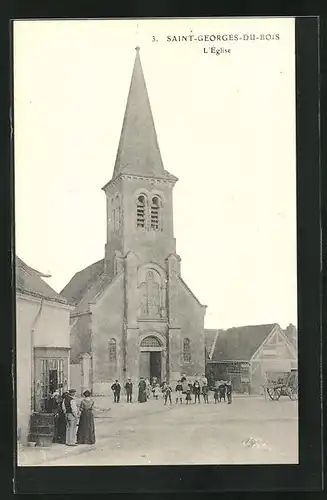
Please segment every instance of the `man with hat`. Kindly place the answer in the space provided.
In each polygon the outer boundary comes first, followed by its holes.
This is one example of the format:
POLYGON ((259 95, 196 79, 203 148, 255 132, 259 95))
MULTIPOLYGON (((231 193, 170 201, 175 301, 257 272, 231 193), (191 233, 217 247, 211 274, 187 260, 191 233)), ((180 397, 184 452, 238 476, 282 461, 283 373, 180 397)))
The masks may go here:
POLYGON ((66 419, 66 445, 71 446, 76 446, 76 432, 79 413, 78 415, 78 409, 74 398, 76 393, 76 389, 70 389, 68 393, 64 399, 62 405, 62 409, 66 419))
POLYGON ((132 399, 133 385, 131 378, 128 378, 128 380, 125 385, 125 387, 127 398, 127 402, 128 402, 132 403, 132 399))

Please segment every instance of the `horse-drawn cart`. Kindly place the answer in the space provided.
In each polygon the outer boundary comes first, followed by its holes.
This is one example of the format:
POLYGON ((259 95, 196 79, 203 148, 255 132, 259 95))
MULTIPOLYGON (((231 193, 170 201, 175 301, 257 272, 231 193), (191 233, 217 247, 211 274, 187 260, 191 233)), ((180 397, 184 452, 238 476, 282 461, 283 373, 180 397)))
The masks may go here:
POLYGON ((283 377, 280 377, 276 380, 268 380, 264 386, 265 394, 268 394, 271 400, 279 400, 281 396, 288 396, 292 400, 298 400, 298 380, 296 371, 290 371, 292 372, 285 373, 283 377))

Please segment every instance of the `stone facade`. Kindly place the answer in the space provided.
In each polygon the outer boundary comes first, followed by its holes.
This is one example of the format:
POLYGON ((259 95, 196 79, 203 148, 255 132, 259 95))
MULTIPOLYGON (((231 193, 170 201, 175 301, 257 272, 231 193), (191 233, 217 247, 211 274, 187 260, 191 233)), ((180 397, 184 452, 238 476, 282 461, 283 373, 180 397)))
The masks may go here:
POLYGON ((173 382, 183 373, 192 375, 205 373, 204 318, 206 309, 193 294, 181 277, 181 258, 177 255, 173 227, 173 188, 178 179, 163 168, 139 55, 137 51, 121 136, 112 179, 103 188, 107 203, 107 239, 103 263, 98 263, 77 274, 61 293, 69 300, 81 296, 80 289, 87 289, 79 300, 74 302, 76 307, 72 316, 71 345, 73 362, 77 362, 80 355, 87 351, 91 356, 92 388, 94 394, 104 394, 109 392, 112 381, 116 378, 123 382, 130 376, 136 383, 140 376, 151 377, 155 376, 161 380, 167 379, 173 382), (90 277, 95 266, 97 270, 92 282, 90 277), (88 287, 83 280, 84 272, 88 287))

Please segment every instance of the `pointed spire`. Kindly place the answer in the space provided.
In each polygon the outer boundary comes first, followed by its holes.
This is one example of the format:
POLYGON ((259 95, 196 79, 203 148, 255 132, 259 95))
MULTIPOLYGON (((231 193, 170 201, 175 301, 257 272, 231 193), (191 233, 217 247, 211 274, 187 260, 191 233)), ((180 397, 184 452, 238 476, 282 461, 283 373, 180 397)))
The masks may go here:
POLYGON ((132 76, 122 128, 113 175, 113 179, 122 173, 164 177, 170 174, 164 170, 158 143, 147 90, 140 58, 140 46, 135 47, 136 54, 132 76))

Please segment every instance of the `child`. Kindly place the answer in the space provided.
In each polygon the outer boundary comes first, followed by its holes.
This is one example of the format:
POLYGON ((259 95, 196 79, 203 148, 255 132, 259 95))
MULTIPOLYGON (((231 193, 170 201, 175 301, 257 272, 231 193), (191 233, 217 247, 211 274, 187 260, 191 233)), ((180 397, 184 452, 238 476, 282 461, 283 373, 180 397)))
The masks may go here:
POLYGON ((221 400, 223 399, 225 403, 226 401, 226 386, 224 381, 220 381, 219 390, 219 402, 223 401, 221 400))
POLYGON ((232 385, 231 381, 228 381, 226 385, 226 390, 227 394, 228 404, 231 404, 232 402, 232 385))
POLYGON ((183 388, 182 384, 180 380, 178 380, 176 387, 176 404, 178 403, 178 399, 179 399, 181 404, 182 404, 182 394, 183 388))
POLYGON ((146 383, 146 391, 147 399, 150 399, 151 393, 151 387, 150 382, 148 378, 147 377, 145 381, 146 383))
POLYGON ((168 383, 164 380, 161 385, 161 387, 163 398, 165 397, 165 391, 167 384, 168 383))
POLYGON ((158 400, 159 397, 161 393, 160 387, 161 386, 157 383, 154 388, 153 394, 155 399, 158 400))
POLYGON ((202 391, 204 402, 204 403, 208 403, 209 404, 208 396, 209 390, 209 388, 206 382, 203 383, 202 391))
POLYGON ((216 387, 214 389, 214 401, 216 405, 218 402, 218 397, 219 389, 220 388, 216 387))
POLYGON ((186 404, 188 404, 191 400, 191 394, 192 388, 191 384, 189 384, 187 389, 186 390, 186 404))
POLYGON ((194 405, 198 399, 199 404, 200 402, 200 397, 201 389, 199 381, 196 379, 193 385, 193 391, 195 398, 194 405))
POLYGON ((165 387, 164 391, 165 397, 165 404, 164 402, 165 406, 167 403, 168 397, 169 399, 170 405, 172 404, 172 400, 171 395, 172 390, 171 386, 167 384, 165 387))

